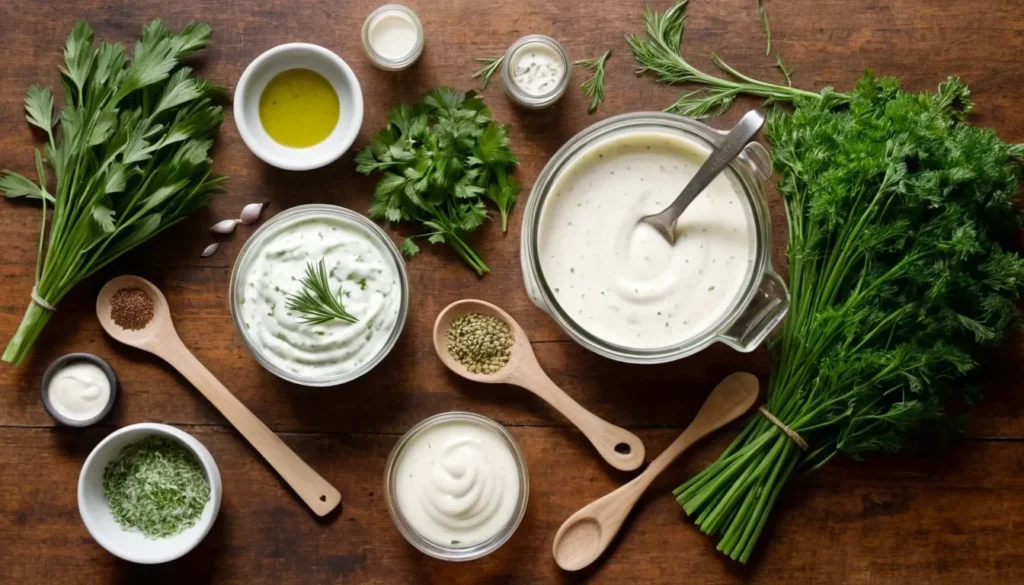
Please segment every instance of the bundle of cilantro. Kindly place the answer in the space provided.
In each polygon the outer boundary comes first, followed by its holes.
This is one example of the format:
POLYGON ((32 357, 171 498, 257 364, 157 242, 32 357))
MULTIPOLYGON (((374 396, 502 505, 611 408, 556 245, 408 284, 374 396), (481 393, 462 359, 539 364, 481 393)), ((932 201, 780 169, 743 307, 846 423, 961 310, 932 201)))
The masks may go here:
POLYGON ((356 158, 358 173, 382 172, 382 176, 376 188, 369 212, 371 217, 395 222, 413 221, 422 225, 426 231, 406 239, 400 249, 410 257, 420 251, 413 238, 426 237, 430 243, 447 243, 480 275, 489 272, 489 267, 466 240, 468 234, 481 225, 488 215, 485 200, 493 201, 501 215, 503 232, 507 230, 508 216, 521 186, 507 174, 519 162, 508 146, 508 125, 495 124, 489 110, 473 92, 464 93, 445 86, 427 93, 417 105, 400 104, 389 112, 387 125, 356 158))

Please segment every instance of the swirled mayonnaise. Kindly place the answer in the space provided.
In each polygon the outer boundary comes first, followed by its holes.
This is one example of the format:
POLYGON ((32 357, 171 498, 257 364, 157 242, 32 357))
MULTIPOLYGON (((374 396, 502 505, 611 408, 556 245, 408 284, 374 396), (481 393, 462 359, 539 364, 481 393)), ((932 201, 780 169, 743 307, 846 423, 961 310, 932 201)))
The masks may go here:
POLYGON ((721 321, 734 306, 750 280, 756 255, 757 235, 750 201, 723 172, 684 211, 676 226, 676 242, 672 246, 649 225, 638 223, 642 217, 662 211, 673 201, 708 156, 706 149, 672 134, 650 131, 610 137, 583 151, 567 164, 544 201, 538 228, 538 255, 543 276, 563 311, 586 331, 607 342, 635 349, 663 348, 691 340, 721 321))
POLYGON ((411 528, 423 538, 442 547, 467 547, 489 540, 507 526, 516 512, 521 490, 518 467, 510 444, 495 430, 474 420, 447 420, 426 426, 411 437, 403 449, 394 469, 394 487, 399 511, 411 528))
POLYGON ((240 282, 240 310, 247 338, 265 360, 279 368, 305 378, 327 377, 353 371, 377 355, 396 325, 401 303, 401 286, 395 262, 377 236, 355 221, 331 214, 301 216, 277 226, 258 242, 240 282), (340 297, 346 310, 358 320, 355 324, 336 320, 312 326, 301 321, 301 315, 289 309, 289 295, 301 293, 301 283, 309 264, 316 265, 322 258, 325 262, 332 292, 340 297))

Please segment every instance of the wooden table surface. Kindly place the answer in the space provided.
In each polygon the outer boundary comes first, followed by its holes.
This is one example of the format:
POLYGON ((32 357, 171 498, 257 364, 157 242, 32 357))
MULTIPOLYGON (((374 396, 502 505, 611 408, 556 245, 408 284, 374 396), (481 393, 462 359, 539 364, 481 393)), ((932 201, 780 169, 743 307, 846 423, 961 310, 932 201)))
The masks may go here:
MULTIPOLYGON (((681 431, 717 380, 738 369, 768 375, 764 352, 742 355, 720 345, 677 363, 644 367, 613 363, 581 349, 529 302, 522 287, 518 249, 523 205, 516 207, 506 236, 492 223, 475 240, 494 272, 478 280, 446 249, 430 249, 408 263, 413 298, 406 330, 391 355, 368 376, 340 388, 303 390, 275 379, 247 354, 231 322, 226 291, 232 263, 252 228, 242 227, 210 258, 200 259, 210 225, 253 201, 270 200, 269 215, 301 203, 326 202, 366 211, 374 182, 355 174, 351 154, 319 172, 291 173, 268 168, 244 148, 229 113, 215 153, 217 171, 231 176, 226 192, 205 211, 151 242, 69 294, 24 366, 0 369, 0 582, 66 584, 159 581, 178 583, 532 584, 537 583, 824 583, 1007 584, 1024 582, 1024 399, 1021 393, 1021 343, 1014 342, 994 356, 968 439, 940 456, 900 456, 859 464, 842 459, 788 487, 750 565, 741 566, 716 553, 713 542, 686 521, 668 491, 712 460, 735 430, 719 434, 673 466, 641 502, 608 556, 581 574, 563 574, 550 558, 551 541, 558 525, 576 509, 630 479, 601 462, 579 432, 539 400, 516 388, 473 385, 449 375, 432 351, 429 331, 437 311, 453 300, 470 296, 498 303, 522 323, 551 378, 592 411, 639 434, 653 457, 681 431), (384 460, 399 435, 426 416, 450 410, 478 411, 508 426, 525 451, 531 475, 530 502, 524 522, 511 540, 493 555, 467 565, 430 560, 407 545, 390 521, 381 487, 384 460), (75 489, 80 466, 93 446, 115 428, 145 420, 174 424, 206 444, 222 469, 224 501, 214 529, 193 553, 163 567, 141 567, 117 560, 92 541, 78 516, 75 489), (144 353, 119 346, 103 334, 92 312, 95 295, 106 278, 125 272, 140 274, 164 288, 183 340, 249 407, 344 494, 342 514, 317 520, 198 393, 165 365, 144 353), (111 362, 122 380, 119 404, 103 425, 84 431, 55 427, 39 402, 39 377, 51 359, 70 351, 90 351, 111 362)), ((585 76, 574 70, 572 89, 554 109, 533 113, 512 108, 496 83, 484 93, 498 121, 513 123, 512 146, 523 162, 517 174, 527 188, 559 145, 592 122, 621 112, 662 109, 682 91, 633 76, 634 64, 621 35, 641 31, 641 2, 609 0, 405 0, 420 15, 428 37, 420 64, 405 73, 374 70, 361 51, 359 28, 376 0, 176 0, 7 0, 0 4, 0 166, 31 175, 32 135, 21 114, 23 93, 28 84, 58 85, 59 48, 76 18, 85 17, 101 39, 133 43, 145 21, 158 16, 176 28, 195 18, 213 24, 213 45, 202 60, 202 73, 222 85, 233 86, 246 65, 266 48, 293 40, 322 44, 345 58, 361 80, 367 110, 357 147, 383 124, 387 107, 444 83, 469 90, 476 57, 497 56, 520 35, 543 32, 561 39, 573 59, 591 57, 610 47, 605 105, 592 117, 575 87, 585 76)), ((950 74, 964 77, 977 99, 978 123, 994 126, 1007 141, 1024 141, 1023 23, 1020 2, 1001 0, 937 2, 930 0, 768 0, 776 49, 795 70, 794 82, 804 88, 849 87, 867 66, 902 78, 906 88, 930 89, 950 74)), ((781 80, 765 50, 754 0, 693 0, 686 35, 686 53, 704 67, 711 50, 753 75, 781 80)), ((0 212, 0 335, 5 343, 22 317, 32 284, 39 211, 33 204, 1 202, 0 212)), ((784 269, 785 222, 777 194, 771 193, 776 262, 784 269)), ((724 128, 751 102, 710 123, 724 128)))

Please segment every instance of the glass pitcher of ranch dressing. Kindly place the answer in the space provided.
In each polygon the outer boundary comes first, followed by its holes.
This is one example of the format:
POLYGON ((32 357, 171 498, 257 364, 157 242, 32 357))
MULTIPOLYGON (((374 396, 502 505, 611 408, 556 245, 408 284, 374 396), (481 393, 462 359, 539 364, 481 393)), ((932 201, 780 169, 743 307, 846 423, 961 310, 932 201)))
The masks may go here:
POLYGON ((663 210, 677 195, 725 134, 697 121, 676 115, 657 112, 618 115, 593 125, 569 140, 549 161, 535 183, 526 207, 521 242, 521 260, 527 291, 532 301, 549 315, 576 341, 594 352, 616 360, 635 363, 661 363, 688 356, 718 341, 745 353, 754 350, 783 318, 790 304, 787 287, 771 266, 771 227, 763 186, 772 173, 769 156, 761 145, 753 142, 687 209, 677 223, 676 243, 672 245, 639 218, 663 210))

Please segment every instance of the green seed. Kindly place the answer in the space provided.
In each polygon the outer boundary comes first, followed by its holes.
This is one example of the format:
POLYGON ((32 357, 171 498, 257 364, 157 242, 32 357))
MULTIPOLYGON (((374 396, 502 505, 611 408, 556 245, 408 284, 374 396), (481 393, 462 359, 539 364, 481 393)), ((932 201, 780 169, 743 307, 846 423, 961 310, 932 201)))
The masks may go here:
POLYGON ((495 317, 476 313, 469 313, 454 320, 446 332, 446 350, 471 373, 484 374, 496 373, 507 365, 511 356, 511 350, 513 339, 511 328, 502 320, 495 317))

